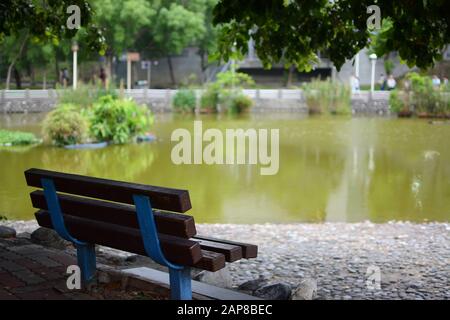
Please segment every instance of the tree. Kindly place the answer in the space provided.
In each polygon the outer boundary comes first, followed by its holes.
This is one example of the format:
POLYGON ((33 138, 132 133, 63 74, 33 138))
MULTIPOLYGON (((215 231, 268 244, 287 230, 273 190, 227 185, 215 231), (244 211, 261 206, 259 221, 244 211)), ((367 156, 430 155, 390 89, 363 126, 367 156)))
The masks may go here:
POLYGON ((171 56, 175 54, 180 54, 185 47, 196 42, 197 40, 202 38, 206 31, 204 23, 204 13, 201 8, 205 8, 205 4, 207 0, 175 1, 170 0, 168 1, 163 1, 153 26, 148 30, 152 33, 152 37, 161 54, 167 56, 172 84, 176 86, 176 81, 172 64, 171 56))
POLYGON ((9 83, 12 71, 16 62, 20 58, 29 39, 32 38, 43 43, 60 39, 64 39, 73 38, 79 30, 66 27, 67 19, 70 15, 66 11, 70 5, 76 5, 80 8, 81 26, 88 26, 86 40, 86 44, 91 50, 100 51, 104 51, 104 44, 101 32, 91 19, 92 15, 92 10, 87 0, 71 0, 49 1, 21 0, 3 0, 0 4, 0 43, 4 42, 7 37, 15 37, 20 39, 11 51, 12 55, 9 60, 10 63, 8 68, 6 88, 9 89, 9 83))
POLYGON ((415 65, 422 68, 431 66, 442 57, 442 50, 450 41, 448 8, 445 0, 426 1, 356 0, 343 0, 335 1, 321 0, 311 1, 289 0, 245 1, 221 0, 214 10, 214 24, 224 24, 220 35, 218 49, 224 59, 228 60, 233 46, 242 53, 246 53, 250 33, 255 42, 256 52, 266 67, 283 60, 288 65, 293 64, 300 70, 308 70, 317 59, 316 52, 326 52, 336 67, 340 69, 346 59, 350 59, 370 42, 371 34, 367 27, 367 20, 370 16, 367 12, 367 7, 374 4, 380 6, 382 18, 389 18, 393 25, 391 30, 385 34, 386 42, 380 55, 392 51, 398 51, 401 58, 411 66, 415 65))
POLYGON ((115 55, 117 57, 130 50, 136 49, 136 40, 145 27, 151 28, 156 12, 152 1, 146 0, 127 0, 123 1, 111 0, 96 0, 92 3, 96 13, 94 18, 97 24, 102 27, 107 47, 106 53, 107 65, 106 69, 109 77, 111 77, 112 59, 115 55))
POLYGON ((203 20, 205 31, 201 37, 197 40, 196 44, 198 47, 198 54, 200 57, 200 66, 202 74, 202 82, 206 81, 205 76, 205 72, 210 64, 209 59, 211 53, 215 53, 217 49, 217 37, 220 27, 218 26, 214 26, 212 22, 213 20, 213 10, 218 1, 219 0, 206 0, 205 5, 202 11, 204 12, 204 18, 203 20))

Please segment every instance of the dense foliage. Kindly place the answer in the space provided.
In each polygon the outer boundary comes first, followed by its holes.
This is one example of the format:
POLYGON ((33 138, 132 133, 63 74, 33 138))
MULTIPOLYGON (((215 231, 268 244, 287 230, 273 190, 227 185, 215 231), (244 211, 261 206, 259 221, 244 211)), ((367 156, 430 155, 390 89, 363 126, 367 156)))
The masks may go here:
POLYGON ((179 89, 173 98, 172 104, 175 111, 180 112, 193 112, 195 111, 196 103, 196 96, 194 91, 190 89, 179 89))
POLYGON ((13 131, 3 130, 0 129, 0 146, 7 146, 26 145, 38 143, 40 142, 33 133, 17 131, 13 131))
POLYGON ((215 83, 211 83, 207 84, 203 93, 201 97, 200 104, 201 111, 203 110, 211 112, 217 112, 217 106, 218 108, 220 90, 219 86, 215 83))
POLYGON ((237 93, 232 95, 231 95, 227 101, 226 100, 224 104, 228 113, 236 114, 248 112, 252 105, 253 105, 253 101, 251 98, 240 92, 237 93))
POLYGON ((153 116, 146 106, 137 104, 132 99, 117 99, 108 95, 100 98, 98 102, 93 105, 92 109, 88 109, 88 115, 90 122, 90 132, 92 136, 99 141, 107 141, 119 144, 122 144, 130 141, 130 139, 149 130, 153 122, 153 116))
POLYGON ((62 104, 48 114, 44 120, 43 125, 43 134, 45 140, 57 146, 62 146, 82 143, 88 138, 88 120, 84 117, 76 106, 69 104, 62 104))
POLYGON ((66 23, 69 16, 66 11, 69 6, 76 5, 80 8, 81 23, 81 27, 86 27, 82 30, 86 35, 86 45, 96 51, 103 49, 103 38, 99 29, 92 20, 93 14, 89 1, 85 0, 34 1, 35 0, 2 0, 0 3, 0 42, 4 37, 16 34, 27 33, 33 38, 43 40, 57 41, 63 38, 73 38, 80 29, 70 29, 66 27, 66 23))
POLYGON ((378 55, 397 50, 401 58, 411 66, 416 65, 422 68, 429 67, 442 57, 442 51, 450 42, 448 4, 446 0, 424 1, 408 1, 374 0, 367 1, 345 0, 333 1, 323 0, 311 1, 289 0, 248 1, 220 0, 214 11, 214 23, 225 24, 221 31, 218 50, 223 58, 228 60, 234 49, 244 54, 248 49, 247 43, 251 36, 254 40, 256 52, 266 66, 282 61, 294 65, 301 70, 309 70, 314 64, 318 52, 327 55, 338 69, 342 66, 346 59, 350 59, 358 52, 369 44, 371 33, 367 27, 367 20, 370 16, 366 9, 371 5, 378 5, 381 10, 381 18, 391 20, 393 26, 383 31, 383 45, 379 47, 378 55))
POLYGON ((64 89, 57 87, 58 91, 58 100, 60 104, 71 104, 80 108, 87 108, 92 107, 94 103, 104 96, 108 95, 114 98, 118 98, 117 94, 113 87, 109 88, 104 88, 100 86, 96 86, 84 84, 79 84, 76 90, 70 88, 64 89))
POLYGON ((441 116, 450 114, 450 104, 449 93, 445 91, 448 89, 443 85, 439 86, 440 87, 433 86, 432 79, 428 76, 413 72, 406 75, 405 84, 403 90, 396 90, 391 93, 389 101, 391 111, 398 113, 408 111, 414 112, 418 115, 441 116))
POLYGON ((348 114, 351 112, 351 92, 349 87, 339 82, 331 82, 330 80, 324 81, 314 80, 304 86, 304 92, 307 106, 311 114, 312 113, 348 114))

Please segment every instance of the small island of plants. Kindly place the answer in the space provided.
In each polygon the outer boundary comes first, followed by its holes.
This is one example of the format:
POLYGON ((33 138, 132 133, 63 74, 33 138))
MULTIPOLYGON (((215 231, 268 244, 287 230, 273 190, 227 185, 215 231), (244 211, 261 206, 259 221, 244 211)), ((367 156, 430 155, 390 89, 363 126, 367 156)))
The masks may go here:
POLYGON ((18 146, 38 144, 42 141, 36 137, 33 133, 18 131, 12 131, 1 129, 0 130, 0 146, 18 146))
POLYGON ((154 118, 150 110, 144 105, 139 105, 131 99, 120 98, 113 94, 105 94, 97 97, 92 104, 87 104, 65 103, 61 104, 47 115, 44 121, 43 128, 44 140, 58 147, 97 143, 120 144, 127 143, 141 135, 145 135, 152 126, 154 118))

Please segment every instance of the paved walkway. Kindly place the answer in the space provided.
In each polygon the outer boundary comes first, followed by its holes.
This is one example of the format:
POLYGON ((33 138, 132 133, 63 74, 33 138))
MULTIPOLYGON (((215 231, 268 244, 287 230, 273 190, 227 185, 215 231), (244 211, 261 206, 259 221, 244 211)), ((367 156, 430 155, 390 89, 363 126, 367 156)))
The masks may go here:
POLYGON ((30 243, 27 239, 13 238, 15 239, 0 239, 0 300, 15 300, 19 299, 34 300, 56 300, 93 299, 89 295, 76 290, 69 290, 66 286, 66 280, 68 276, 66 273, 67 266, 76 264, 75 258, 61 251, 54 250, 30 243))

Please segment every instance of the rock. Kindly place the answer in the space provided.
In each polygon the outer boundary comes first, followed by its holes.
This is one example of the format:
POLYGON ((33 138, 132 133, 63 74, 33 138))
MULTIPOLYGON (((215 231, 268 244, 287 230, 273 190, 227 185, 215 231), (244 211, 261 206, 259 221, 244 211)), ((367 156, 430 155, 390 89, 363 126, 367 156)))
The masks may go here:
POLYGON ((148 257, 146 256, 137 255, 133 255, 126 258, 125 257, 125 262, 127 266, 132 267, 146 267, 162 271, 167 272, 167 268, 166 267, 159 264, 148 257))
POLYGON ((18 233, 16 237, 18 238, 30 240, 31 238, 31 233, 27 232, 21 232, 23 233, 18 233))
POLYGON ((12 228, 5 226, 0 226, 0 238, 14 238, 16 235, 16 230, 13 228, 12 228))
POLYGON ((258 289, 266 285, 267 285, 268 281, 264 276, 259 276, 259 278, 252 280, 247 281, 238 286, 238 290, 252 292, 252 293, 258 289))
POLYGON ((211 272, 205 271, 201 272, 194 277, 194 280, 200 281, 212 285, 219 287, 226 288, 231 288, 232 286, 232 280, 228 266, 216 272, 211 272))
POLYGON ((51 229, 47 228, 40 227, 33 232, 31 233, 31 237, 30 237, 32 242, 45 246, 63 250, 64 249, 70 244, 70 242, 63 239, 57 234, 57 232, 51 229))
POLYGON ((289 285, 285 283, 276 283, 278 284, 267 285, 260 288, 254 292, 254 295, 261 298, 268 300, 289 300, 291 293, 292 289, 291 289, 290 285, 289 285))
POLYGON ((309 279, 305 279, 293 290, 292 295, 292 300, 310 300, 314 299, 317 295, 317 282, 315 279, 307 278, 309 279))
POLYGON ((102 271, 97 273, 97 278, 99 283, 107 284, 111 282, 111 278, 107 272, 104 272, 102 271))

